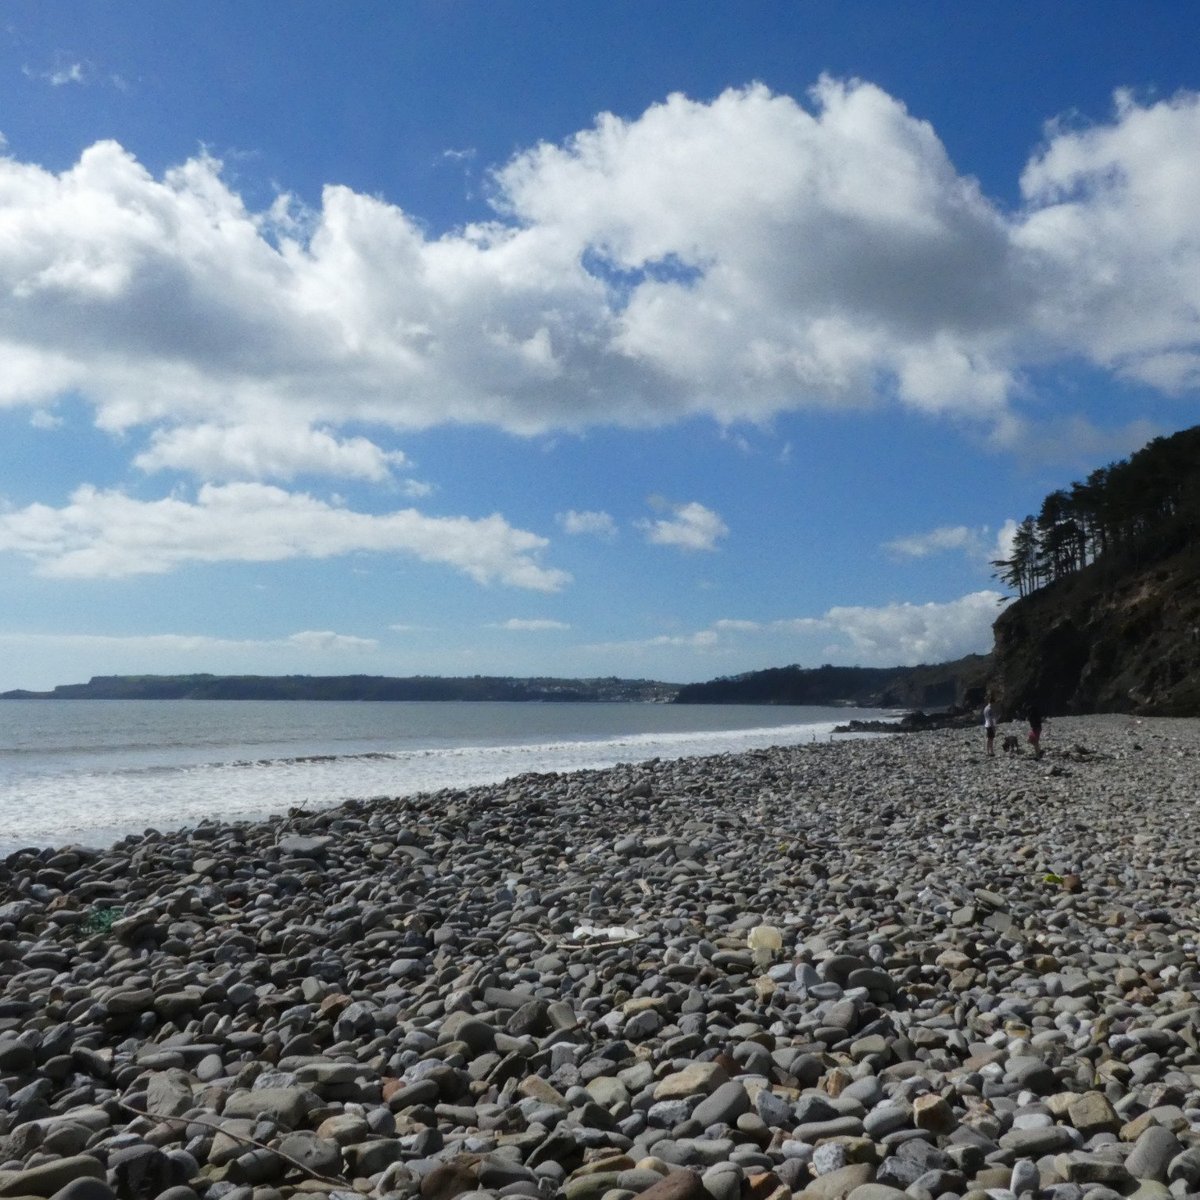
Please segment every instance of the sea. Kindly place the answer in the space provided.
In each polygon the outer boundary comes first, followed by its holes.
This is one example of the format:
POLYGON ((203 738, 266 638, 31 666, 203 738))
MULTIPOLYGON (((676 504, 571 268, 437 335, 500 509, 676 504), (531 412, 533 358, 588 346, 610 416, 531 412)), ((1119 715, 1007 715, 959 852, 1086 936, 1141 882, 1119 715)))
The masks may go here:
POLYGON ((22 848, 68 845, 107 846, 130 834, 193 827, 202 822, 261 818, 296 806, 311 809, 353 798, 405 795, 498 782, 527 773, 567 772, 643 761, 740 752, 775 745, 832 740, 835 726, 851 719, 896 719, 897 712, 854 708, 613 703, 0 700, 0 856, 22 848))

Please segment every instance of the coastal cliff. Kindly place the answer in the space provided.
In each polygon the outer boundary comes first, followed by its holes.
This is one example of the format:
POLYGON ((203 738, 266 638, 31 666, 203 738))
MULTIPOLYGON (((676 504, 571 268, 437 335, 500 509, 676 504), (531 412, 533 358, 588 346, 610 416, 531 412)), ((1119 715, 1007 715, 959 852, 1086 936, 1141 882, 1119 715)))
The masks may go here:
POLYGON ((1143 566, 1112 568, 1100 562, 1014 602, 996 621, 991 686, 1005 707, 1019 709, 1035 696, 1050 713, 1126 712, 1145 715, 1200 716, 1200 546, 1191 545, 1143 566))
POLYGON ((1200 425, 1151 442, 1125 460, 1094 471, 1085 481, 1047 495, 1038 516, 1027 517, 1017 529, 1010 558, 994 563, 998 576, 1021 594, 995 622, 991 688, 1003 705, 1016 711, 1035 698, 1048 713, 1128 712, 1147 715, 1200 716, 1200 425))

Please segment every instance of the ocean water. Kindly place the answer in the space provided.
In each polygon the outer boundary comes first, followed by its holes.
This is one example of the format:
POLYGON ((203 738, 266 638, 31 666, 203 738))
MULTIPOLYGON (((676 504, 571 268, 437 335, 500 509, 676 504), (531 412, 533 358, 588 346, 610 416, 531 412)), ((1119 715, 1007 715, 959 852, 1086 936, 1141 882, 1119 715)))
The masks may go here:
POLYGON ((0 855, 22 847, 79 844, 102 847, 130 833, 188 827, 207 819, 228 820, 260 817, 296 806, 314 808, 354 797, 393 796, 497 782, 528 772, 564 772, 660 758, 669 759, 831 739, 834 726, 850 719, 894 718, 895 713, 846 708, 588 703, 374 703, 230 701, 0 701, 0 855))

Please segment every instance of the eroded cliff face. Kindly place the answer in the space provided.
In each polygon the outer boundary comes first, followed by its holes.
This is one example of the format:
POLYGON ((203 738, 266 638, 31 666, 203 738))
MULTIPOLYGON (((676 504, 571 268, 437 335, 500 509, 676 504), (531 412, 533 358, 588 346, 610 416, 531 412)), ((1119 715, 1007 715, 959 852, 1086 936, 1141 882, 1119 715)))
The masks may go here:
POLYGON ((1036 697, 1047 713, 1126 712, 1145 715, 1200 716, 1200 530, 1194 545, 1152 564, 1127 566, 1122 570, 1100 562, 1013 603, 996 621, 991 687, 1006 708, 1016 712, 1036 697))

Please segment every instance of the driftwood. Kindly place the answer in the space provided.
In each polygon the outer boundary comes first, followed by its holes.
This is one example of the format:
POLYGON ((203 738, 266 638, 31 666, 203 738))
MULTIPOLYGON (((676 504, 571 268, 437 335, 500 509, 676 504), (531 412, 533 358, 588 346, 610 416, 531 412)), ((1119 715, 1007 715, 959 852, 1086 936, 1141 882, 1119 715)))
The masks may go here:
POLYGON ((135 1114, 153 1121, 163 1121, 183 1125, 197 1124, 250 1146, 268 1151, 318 1181, 342 1188, 351 1188, 351 1182, 344 1176, 333 1178, 323 1175, 283 1152, 251 1137, 234 1132, 213 1121, 198 1117, 180 1117, 155 1115, 135 1107, 121 1100, 116 1100, 118 1105, 135 1114))

